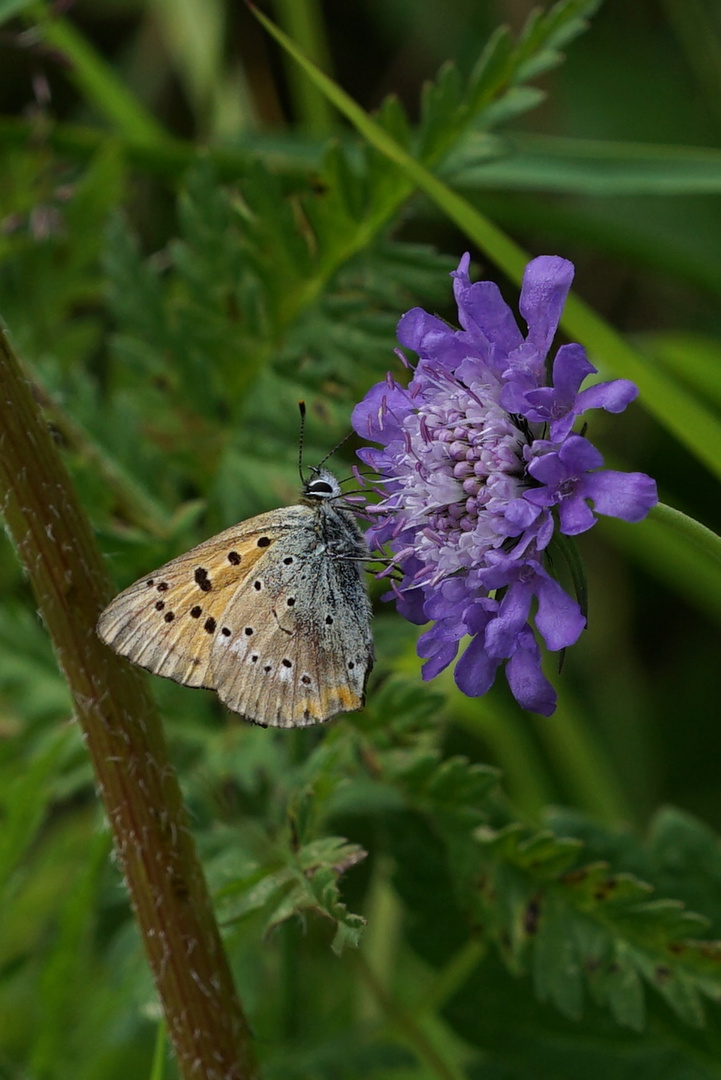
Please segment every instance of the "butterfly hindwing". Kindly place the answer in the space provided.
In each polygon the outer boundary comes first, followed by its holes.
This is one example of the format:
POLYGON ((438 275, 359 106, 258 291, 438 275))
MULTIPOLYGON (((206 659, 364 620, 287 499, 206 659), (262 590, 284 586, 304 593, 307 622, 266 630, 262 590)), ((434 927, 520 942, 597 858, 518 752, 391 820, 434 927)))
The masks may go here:
POLYGON ((210 657, 211 681, 225 705, 253 722, 274 726, 301 726, 324 721, 342 711, 351 711, 362 707, 365 684, 373 658, 369 602, 362 578, 362 563, 355 557, 331 555, 318 541, 317 530, 310 527, 278 541, 272 560, 258 566, 237 590, 226 609, 210 657))

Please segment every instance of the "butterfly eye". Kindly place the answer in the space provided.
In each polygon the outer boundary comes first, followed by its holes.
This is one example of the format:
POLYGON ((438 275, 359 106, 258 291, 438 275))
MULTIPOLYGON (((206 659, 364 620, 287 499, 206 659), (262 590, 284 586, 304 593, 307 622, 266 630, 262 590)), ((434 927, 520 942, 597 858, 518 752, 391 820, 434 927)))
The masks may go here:
POLYGON ((325 494, 333 494, 333 488, 327 481, 312 481, 308 487, 309 493, 322 495, 325 494))

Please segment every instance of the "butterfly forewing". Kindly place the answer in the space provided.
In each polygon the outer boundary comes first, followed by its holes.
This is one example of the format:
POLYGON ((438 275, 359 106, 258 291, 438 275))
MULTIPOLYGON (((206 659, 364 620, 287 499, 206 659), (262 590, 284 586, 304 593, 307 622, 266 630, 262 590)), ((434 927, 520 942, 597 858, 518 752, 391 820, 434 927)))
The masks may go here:
POLYGON ((146 576, 118 595, 101 615, 98 625, 99 636, 119 654, 154 673, 191 686, 208 686, 208 667, 213 636, 222 614, 240 583, 250 575, 282 531, 266 514, 259 516, 219 534, 146 576))
MULTIPOLYGON (((257 724, 286 727, 302 726, 325 721, 340 712, 356 710, 363 705, 365 684, 373 662, 369 601, 363 580, 363 565, 368 549, 351 513, 334 505, 336 494, 270 512, 228 529, 150 574, 121 593, 102 614, 97 633, 115 651, 152 672, 187 685, 215 689, 226 706, 257 724)), ((333 476, 323 471, 314 484, 340 491, 333 476)))

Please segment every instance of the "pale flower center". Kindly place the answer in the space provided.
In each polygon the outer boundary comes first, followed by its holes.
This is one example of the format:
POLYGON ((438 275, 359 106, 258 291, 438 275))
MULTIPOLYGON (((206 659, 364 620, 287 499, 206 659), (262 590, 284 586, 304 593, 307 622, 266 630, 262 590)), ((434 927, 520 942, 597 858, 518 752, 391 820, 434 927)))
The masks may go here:
POLYGON ((405 451, 398 456, 396 479, 401 487, 394 492, 394 505, 404 516, 404 524, 419 530, 414 540, 414 554, 424 565, 421 580, 429 581, 478 564, 480 550, 499 546, 508 535, 501 516, 508 501, 521 495, 523 486, 523 448, 527 440, 510 415, 495 402, 483 386, 464 387, 456 384, 449 395, 447 384, 437 399, 423 404, 418 412, 407 415, 403 423, 405 451))

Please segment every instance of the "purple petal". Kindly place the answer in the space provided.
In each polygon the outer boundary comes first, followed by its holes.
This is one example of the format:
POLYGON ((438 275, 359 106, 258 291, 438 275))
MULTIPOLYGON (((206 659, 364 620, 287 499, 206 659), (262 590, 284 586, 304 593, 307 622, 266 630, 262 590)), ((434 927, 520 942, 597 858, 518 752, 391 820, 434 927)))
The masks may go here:
POLYGON ((453 333, 452 329, 440 319, 427 313, 421 307, 416 307, 405 313, 399 321, 397 329, 397 337, 401 345, 414 351, 420 356, 429 357, 434 357, 438 346, 446 338, 452 337, 453 333))
MULTIPOLYGON (((568 471, 558 453, 554 452, 544 454, 531 460, 528 466, 528 471, 533 478, 540 483, 546 485, 550 488, 554 488, 568 477, 568 471)), ((531 490, 525 493, 527 498, 535 493, 531 490)))
POLYGON ((579 476, 591 470, 599 468, 603 465, 603 457, 596 447, 585 438, 579 435, 573 434, 568 436, 562 444, 558 452, 560 458, 566 466, 569 476, 579 476))
POLYGON ((528 406, 527 395, 531 392, 535 392, 537 387, 537 379, 524 371, 511 370, 505 372, 505 381, 500 394, 499 403, 508 412, 525 416, 528 406))
POLYGON ((557 256, 540 256, 530 262, 525 269, 520 299, 519 308, 528 326, 529 331, 528 338, 545 357, 558 325, 563 306, 574 276, 574 268, 572 263, 557 256))
POLYGON ((579 413, 591 408, 602 408, 611 413, 621 413, 638 395, 638 388, 631 381, 624 379, 617 379, 606 382, 599 383, 587 388, 579 394, 577 402, 577 409, 579 413))
POLYGON ((595 524, 596 519, 581 494, 562 500, 558 505, 561 532, 567 535, 577 535, 588 530, 595 524))
POLYGON ((587 624, 578 604, 560 585, 556 580, 547 575, 539 576, 536 592, 538 600, 538 607, 535 618, 536 625, 550 650, 556 651, 574 644, 587 624))
POLYGON ((509 384, 525 382, 528 389, 535 389, 545 377, 544 369, 545 353, 540 350, 534 342, 528 340, 508 355, 502 370, 503 377, 509 384))
POLYGON ((616 517, 631 522, 641 521, 658 501, 656 482, 644 473, 629 473, 612 470, 604 470, 587 476, 585 486, 587 496, 593 499, 595 512, 616 517))
POLYGON ((502 398, 502 404, 508 408, 505 401, 517 401, 517 406, 514 411, 518 412, 532 422, 537 423, 544 423, 553 419, 555 414, 560 415, 558 397, 555 390, 550 387, 541 387, 524 392, 521 399, 511 398, 510 394, 502 398))
POLYGON ((462 291, 456 282, 456 297, 459 309, 459 321, 470 336, 480 335, 503 354, 507 354, 519 346, 523 340, 512 312, 504 300, 497 285, 493 282, 476 282, 462 291))
POLYGON ((557 501, 557 495, 553 485, 534 488, 524 492, 523 497, 528 502, 537 507, 549 507, 554 505, 557 501))
POLYGON ((411 409, 407 391, 395 383, 384 381, 376 384, 370 389, 362 401, 354 407, 351 418, 352 427, 362 437, 378 442, 386 443, 393 439, 402 437, 401 420, 411 409))
POLYGON ((464 609, 468 601, 468 588, 466 582, 460 577, 455 577, 442 582, 429 596, 425 604, 424 609, 427 619, 433 620, 454 618, 458 620, 460 630, 459 637, 466 633, 463 627, 464 609))
POLYGON ((468 273, 470 254, 465 252, 457 269, 451 275, 454 279, 454 295, 457 303, 460 325, 472 336, 478 334, 487 342, 506 353, 518 347, 523 340, 510 307, 506 304, 496 284, 488 281, 471 283, 468 273))
POLYGON ((424 594, 421 588, 405 590, 400 598, 396 597, 396 608, 399 614, 408 621, 416 625, 424 625, 428 620, 424 610, 424 594))
POLYGON ((527 620, 533 593, 533 584, 516 581, 511 584, 501 602, 496 618, 488 625, 485 635, 485 645, 489 655, 501 658, 511 656, 516 648, 518 635, 527 620))
POLYGON ((456 665, 454 674, 456 685, 466 696, 473 697, 481 696, 486 693, 493 683, 500 660, 492 658, 486 652, 481 635, 475 635, 463 653, 456 665))
POLYGON ((553 386, 559 398, 570 403, 574 400, 584 379, 590 374, 595 373, 596 369, 587 358, 585 350, 580 344, 570 343, 560 347, 553 364, 553 386))
POLYGON ((504 519, 510 524, 520 531, 524 530, 534 523, 540 512, 538 507, 531 504, 524 496, 520 498, 515 498, 506 504, 504 515, 504 519))
MULTIPOLYGON (((436 648, 433 654, 422 667, 422 677, 424 681, 429 681, 434 678, 448 666, 454 659, 458 651, 458 641, 450 642, 437 643, 436 648)), ((421 641, 428 635, 423 635, 418 644, 418 651, 420 656, 421 641)))
POLYGON ((506 665, 506 676, 512 693, 522 708, 548 717, 555 711, 557 697, 554 689, 541 670, 540 650, 529 629, 522 637, 520 646, 506 665))

